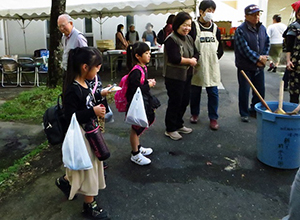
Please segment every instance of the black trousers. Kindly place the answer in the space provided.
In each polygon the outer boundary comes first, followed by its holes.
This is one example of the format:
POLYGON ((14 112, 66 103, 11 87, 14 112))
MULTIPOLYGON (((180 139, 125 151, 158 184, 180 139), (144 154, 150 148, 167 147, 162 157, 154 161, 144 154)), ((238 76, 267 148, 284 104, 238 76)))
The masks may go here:
POLYGON ((288 71, 286 67, 285 70, 282 80, 284 81, 284 88, 288 88, 289 78, 290 71, 289 70, 288 71))
POLYGON ((168 132, 172 132, 177 130, 183 127, 184 122, 183 117, 185 113, 187 107, 189 103, 190 95, 191 81, 192 75, 189 75, 186 81, 182 81, 168 78, 165 78, 165 85, 167 90, 167 94, 169 98, 168 102, 168 106, 166 112, 165 120, 166 130, 168 132))

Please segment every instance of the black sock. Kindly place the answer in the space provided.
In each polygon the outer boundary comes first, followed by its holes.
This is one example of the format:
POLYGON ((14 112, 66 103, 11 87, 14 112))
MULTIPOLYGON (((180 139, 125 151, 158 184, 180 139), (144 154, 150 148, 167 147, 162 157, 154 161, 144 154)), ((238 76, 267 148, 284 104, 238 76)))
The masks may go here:
POLYGON ((138 146, 138 150, 141 150, 139 149, 143 146, 139 144, 138 146))
POLYGON ((140 153, 139 150, 136 152, 131 151, 131 154, 134 156, 140 153))

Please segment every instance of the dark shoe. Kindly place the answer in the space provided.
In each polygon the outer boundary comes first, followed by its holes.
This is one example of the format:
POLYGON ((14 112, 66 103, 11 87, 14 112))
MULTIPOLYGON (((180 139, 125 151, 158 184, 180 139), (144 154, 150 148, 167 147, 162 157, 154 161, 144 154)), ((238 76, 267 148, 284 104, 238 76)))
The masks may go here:
POLYGON ((108 168, 108 163, 104 161, 103 164, 103 168, 106 169, 108 168))
POLYGON ((270 71, 274 68, 274 64, 272 63, 270 63, 270 66, 268 70, 266 71, 270 71))
POLYGON ((277 67, 274 67, 272 71, 272 72, 276 73, 277 67))
POLYGON ((216 119, 210 119, 210 128, 213 130, 218 130, 219 126, 219 125, 216 119))
POLYGON ((250 118, 251 117, 256 118, 256 111, 250 108, 248 110, 250 118))
POLYGON ((66 175, 64 175, 61 177, 56 179, 55 183, 58 188, 64 193, 68 200, 70 194, 71 188, 71 184, 70 186, 69 181, 65 180, 64 176, 66 175))
POLYGON ((241 119, 242 122, 250 122, 249 117, 247 116, 242 116, 241 119))
POLYGON ((107 211, 106 211, 99 207, 96 201, 91 202, 93 203, 83 203, 83 207, 82 214, 88 217, 95 219, 109 220, 108 214, 107 211))
POLYGON ((190 118, 190 123, 195 124, 197 124, 198 118, 198 116, 192 115, 190 118))

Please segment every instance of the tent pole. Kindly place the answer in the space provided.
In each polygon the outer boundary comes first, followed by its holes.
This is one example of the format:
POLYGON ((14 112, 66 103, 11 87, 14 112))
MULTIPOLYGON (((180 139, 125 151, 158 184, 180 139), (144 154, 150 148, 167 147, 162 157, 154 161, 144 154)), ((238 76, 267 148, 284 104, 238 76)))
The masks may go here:
POLYGON ((23 29, 23 36, 24 40, 25 54, 27 54, 27 48, 26 39, 25 26, 25 22, 26 21, 22 20, 22 24, 23 24, 21 28, 23 29))
POLYGON ((25 27, 25 19, 22 18, 22 24, 17 20, 18 23, 23 31, 24 46, 25 48, 25 54, 27 54, 27 47, 26 38, 26 34, 25 30, 31 22, 31 19, 29 22, 25 27))
POLYGON ((102 41, 102 36, 103 38, 102 33, 103 35, 102 30, 102 16, 100 16, 100 37, 102 41))
POLYGON ((100 14, 99 19, 99 23, 95 18, 94 20, 98 23, 100 24, 100 37, 102 40, 102 24, 109 18, 106 18, 102 23, 102 14, 100 14))
POLYGON ((9 40, 8 33, 8 29, 7 20, 3 20, 4 37, 5 41, 5 54, 8 55, 10 54, 9 40))

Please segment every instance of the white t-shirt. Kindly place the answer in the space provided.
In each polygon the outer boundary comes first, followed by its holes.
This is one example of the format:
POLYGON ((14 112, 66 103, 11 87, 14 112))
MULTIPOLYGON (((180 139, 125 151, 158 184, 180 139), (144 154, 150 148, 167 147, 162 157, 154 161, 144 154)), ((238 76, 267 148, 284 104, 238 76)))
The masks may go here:
POLYGON ((282 35, 285 30, 286 30, 287 26, 284 24, 280 22, 279 23, 275 23, 269 26, 267 30, 267 34, 269 35, 270 39, 270 44, 279 44, 283 43, 283 39, 282 35))

